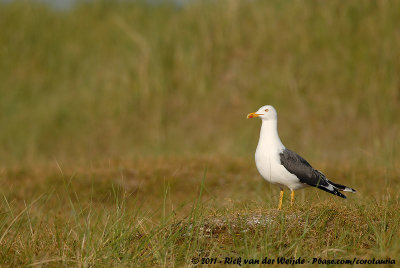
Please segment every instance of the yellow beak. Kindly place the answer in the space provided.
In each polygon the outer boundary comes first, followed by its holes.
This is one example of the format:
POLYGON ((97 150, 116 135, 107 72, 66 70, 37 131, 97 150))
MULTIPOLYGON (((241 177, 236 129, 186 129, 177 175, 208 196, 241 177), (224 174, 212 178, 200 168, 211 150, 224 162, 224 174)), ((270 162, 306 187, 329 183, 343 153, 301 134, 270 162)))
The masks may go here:
POLYGON ((247 119, 252 118, 258 117, 262 114, 258 114, 254 112, 252 113, 251 113, 247 115, 247 119))

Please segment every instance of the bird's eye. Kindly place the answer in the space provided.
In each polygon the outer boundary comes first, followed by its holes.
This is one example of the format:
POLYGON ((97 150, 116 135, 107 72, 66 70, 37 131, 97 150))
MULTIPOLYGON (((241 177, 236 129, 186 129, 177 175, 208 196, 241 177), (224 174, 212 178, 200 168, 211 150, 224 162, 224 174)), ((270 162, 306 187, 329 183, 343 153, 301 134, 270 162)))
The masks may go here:
POLYGON ((270 110, 266 109, 265 108, 265 112, 268 112, 270 110))

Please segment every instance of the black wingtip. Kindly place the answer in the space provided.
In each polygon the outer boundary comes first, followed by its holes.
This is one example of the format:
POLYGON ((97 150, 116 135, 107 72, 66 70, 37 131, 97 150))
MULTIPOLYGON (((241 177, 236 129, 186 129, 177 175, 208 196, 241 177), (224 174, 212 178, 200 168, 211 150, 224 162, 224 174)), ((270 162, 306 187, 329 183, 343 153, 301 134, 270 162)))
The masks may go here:
POLYGON ((334 192, 329 192, 331 193, 345 199, 347 199, 347 197, 343 194, 337 190, 336 191, 336 188, 334 192))
POLYGON ((332 186, 333 190, 320 185, 318 185, 317 188, 318 188, 329 193, 340 197, 346 199, 347 197, 343 194, 340 192, 339 191, 337 188, 333 187, 332 186))
MULTIPOLYGON (((333 182, 327 179, 327 181, 340 191, 347 192, 355 193, 356 191, 356 190, 350 187, 336 183, 333 182)), ((322 172, 318 171, 317 171, 318 173, 323 174, 322 172)))

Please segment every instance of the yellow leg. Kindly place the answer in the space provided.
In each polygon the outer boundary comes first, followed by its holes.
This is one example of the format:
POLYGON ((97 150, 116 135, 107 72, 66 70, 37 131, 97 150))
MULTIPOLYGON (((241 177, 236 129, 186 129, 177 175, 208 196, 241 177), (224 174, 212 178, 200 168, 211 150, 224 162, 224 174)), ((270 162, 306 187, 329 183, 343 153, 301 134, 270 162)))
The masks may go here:
POLYGON ((283 196, 284 192, 282 189, 280 192, 280 196, 279 205, 278 209, 281 210, 282 206, 283 196))
POLYGON ((293 207, 295 199, 294 195, 295 195, 294 191, 292 191, 291 194, 291 207, 293 207))

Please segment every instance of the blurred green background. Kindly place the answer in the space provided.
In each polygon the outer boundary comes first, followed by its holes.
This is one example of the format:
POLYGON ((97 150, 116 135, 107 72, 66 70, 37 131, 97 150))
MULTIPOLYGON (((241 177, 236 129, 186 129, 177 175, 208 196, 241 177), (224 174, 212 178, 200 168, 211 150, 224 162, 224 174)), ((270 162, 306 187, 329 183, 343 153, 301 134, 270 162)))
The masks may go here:
POLYGON ((400 68, 400 1, 340 1, 191 1, 182 5, 167 3, 150 4, 142 2, 128 3, 100 1, 77 5, 67 10, 54 10, 43 4, 20 2, 0 4, 0 163, 5 164, 25 162, 36 163, 56 159, 67 161, 166 155, 205 155, 252 156, 256 147, 260 122, 245 119, 247 114, 266 104, 274 105, 278 111, 281 140, 290 148, 320 161, 387 165, 392 167, 399 162, 400 68))
POLYGON ((293 256, 305 258, 385 259, 400 256, 400 211, 400 196, 400 1, 367 0, 363 1, 284 1, 238 0, 171 2, 148 0, 142 2, 116 1, 81 1, 72 6, 58 0, 56 5, 30 1, 0 0, 0 265, 9 267, 32 266, 126 267, 131 266, 164 267, 190 265, 192 257, 256 257, 293 256), (355 188, 358 193, 349 195, 346 201, 312 188, 296 193, 296 203, 293 209, 286 191, 282 212, 276 211, 280 190, 261 179, 253 162, 261 123, 258 119, 247 120, 246 115, 266 104, 274 105, 278 112, 280 136, 284 144, 301 155, 335 182, 355 188), (261 223, 252 226, 248 220, 261 223))

